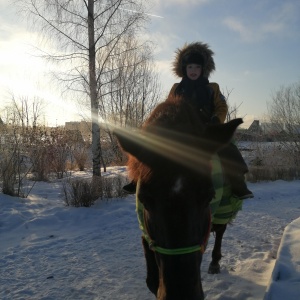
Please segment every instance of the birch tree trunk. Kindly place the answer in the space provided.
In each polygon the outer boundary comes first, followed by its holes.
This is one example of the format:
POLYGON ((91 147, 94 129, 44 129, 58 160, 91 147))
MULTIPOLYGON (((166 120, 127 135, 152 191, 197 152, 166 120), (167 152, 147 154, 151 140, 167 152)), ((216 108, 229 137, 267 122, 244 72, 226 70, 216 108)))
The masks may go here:
POLYGON ((88 31, 89 49, 88 48, 89 55, 89 71, 90 93, 91 109, 92 131, 92 145, 93 165, 92 163, 93 169, 93 176, 101 176, 101 165, 100 161, 101 151, 100 134, 100 130, 98 114, 97 86, 96 69, 96 60, 95 41, 94 18, 94 0, 88 0, 88 31))

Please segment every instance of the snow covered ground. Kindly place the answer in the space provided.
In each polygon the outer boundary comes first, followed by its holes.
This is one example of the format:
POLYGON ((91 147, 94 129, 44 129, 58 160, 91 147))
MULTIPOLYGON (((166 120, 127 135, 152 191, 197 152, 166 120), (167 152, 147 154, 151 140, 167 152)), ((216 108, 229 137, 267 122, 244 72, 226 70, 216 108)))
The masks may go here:
MULTIPOLYGON (((145 282, 145 265, 140 238, 140 234, 135 213, 135 200, 133 195, 124 198, 97 202, 92 208, 80 208, 66 207, 62 199, 61 181, 57 180, 48 183, 38 182, 27 199, 16 198, 0 194, 0 300, 32 299, 55 300, 61 299, 138 300, 154 300, 153 295, 147 290, 145 282)), ((284 229, 291 222, 300 217, 300 181, 285 182, 277 181, 251 184, 248 185, 255 195, 254 199, 244 201, 243 209, 232 224, 228 228, 224 236, 221 274, 215 275, 207 274, 214 237, 211 237, 201 268, 206 299, 237 300, 263 299, 276 259, 278 249, 284 229)), ((286 286, 293 287, 289 294, 283 293, 285 300, 296 300, 293 293, 300 299, 299 284, 286 286)), ((288 241, 299 241, 299 230, 290 230, 288 241)), ((125 169, 111 168, 106 175, 125 169)), ((78 172, 76 176, 89 176, 84 172, 78 172)), ((294 254, 294 260, 299 260, 299 252, 294 254)), ((281 246, 285 254, 289 252, 281 246)))
POLYGON ((300 217, 289 224, 286 228, 284 232, 278 252, 278 255, 274 269, 271 277, 270 284, 267 289, 265 300, 300 299, 300 217))

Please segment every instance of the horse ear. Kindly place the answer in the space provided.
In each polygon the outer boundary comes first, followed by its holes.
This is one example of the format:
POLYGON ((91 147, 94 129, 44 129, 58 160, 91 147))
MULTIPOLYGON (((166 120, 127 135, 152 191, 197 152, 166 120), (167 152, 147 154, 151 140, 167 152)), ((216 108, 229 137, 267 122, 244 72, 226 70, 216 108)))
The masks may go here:
POLYGON ((128 131, 126 131, 120 128, 116 128, 113 132, 117 139, 119 143, 119 144, 124 151, 134 156, 136 156, 136 153, 139 152, 139 148, 137 146, 137 140, 135 136, 132 132, 128 131))
POLYGON ((216 125, 208 125, 205 130, 204 133, 203 137, 206 142, 204 146, 206 151, 211 152, 215 152, 222 148, 229 143, 233 136, 238 126, 244 122, 241 118, 237 118, 228 122, 228 123, 216 125))
POLYGON ((118 128, 113 131, 119 143, 119 144, 123 150, 124 151, 137 158, 138 160, 147 164, 151 164, 156 158, 156 155, 150 150, 149 141, 146 136, 147 135, 144 135, 139 132, 135 132, 118 128))

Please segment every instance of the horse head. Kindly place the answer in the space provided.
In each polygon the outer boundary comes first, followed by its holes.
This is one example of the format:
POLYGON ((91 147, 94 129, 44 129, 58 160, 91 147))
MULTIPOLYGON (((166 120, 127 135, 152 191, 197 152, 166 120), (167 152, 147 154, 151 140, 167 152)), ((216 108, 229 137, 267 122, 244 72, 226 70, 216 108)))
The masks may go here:
POLYGON ((129 154, 128 169, 130 175, 137 183, 137 202, 140 206, 139 211, 142 222, 141 226, 144 232, 143 243, 147 267, 147 286, 156 296, 160 300, 204 299, 201 281, 200 268, 203 254, 210 230, 210 211, 209 204, 213 197, 214 193, 211 177, 211 156, 230 141, 237 126, 243 122, 240 118, 225 124, 207 126, 200 120, 193 107, 183 102, 167 101, 157 106, 139 132, 127 131, 116 129, 115 133, 123 150, 129 154))

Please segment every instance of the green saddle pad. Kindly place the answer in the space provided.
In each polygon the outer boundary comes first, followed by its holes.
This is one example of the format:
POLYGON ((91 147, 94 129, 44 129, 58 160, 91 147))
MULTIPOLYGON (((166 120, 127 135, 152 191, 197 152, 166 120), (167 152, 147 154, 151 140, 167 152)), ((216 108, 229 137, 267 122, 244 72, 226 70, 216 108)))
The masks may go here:
POLYGON ((212 200, 210 204, 211 207, 212 221, 213 224, 226 224, 233 220, 237 216, 238 211, 242 209, 243 200, 241 200, 233 195, 232 194, 230 186, 224 184, 222 172, 222 168, 220 160, 218 155, 214 155, 212 162, 212 173, 213 183, 215 190, 215 196, 212 200))

